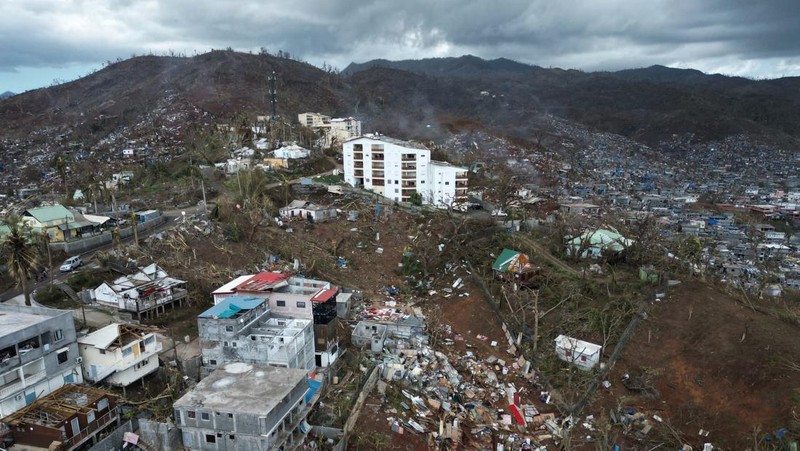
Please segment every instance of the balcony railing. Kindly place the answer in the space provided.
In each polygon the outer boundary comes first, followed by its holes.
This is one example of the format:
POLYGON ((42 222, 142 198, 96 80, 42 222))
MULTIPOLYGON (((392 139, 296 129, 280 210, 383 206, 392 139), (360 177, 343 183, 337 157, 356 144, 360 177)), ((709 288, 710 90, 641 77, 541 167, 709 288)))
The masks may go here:
POLYGON ((21 380, 14 381, 16 382, 0 386, 0 399, 4 399, 16 392, 22 389, 24 386, 21 380))
POLYGON ((63 441, 63 446, 67 449, 77 445, 93 435, 96 432, 112 422, 118 418, 117 408, 115 407, 108 412, 87 425, 87 427, 82 430, 77 434, 63 441))
POLYGON ((364 166, 364 165, 363 161, 359 161, 354 163, 354 168, 358 169, 359 168, 363 168, 364 166))
POLYGON ((354 160, 363 160, 363 153, 357 152, 355 153, 354 154, 354 160))
POLYGON ((183 289, 172 288, 173 293, 165 295, 161 294, 135 299, 126 299, 124 304, 126 311, 139 312, 143 312, 154 308, 157 306, 165 304, 183 298, 187 295, 187 291, 183 289))

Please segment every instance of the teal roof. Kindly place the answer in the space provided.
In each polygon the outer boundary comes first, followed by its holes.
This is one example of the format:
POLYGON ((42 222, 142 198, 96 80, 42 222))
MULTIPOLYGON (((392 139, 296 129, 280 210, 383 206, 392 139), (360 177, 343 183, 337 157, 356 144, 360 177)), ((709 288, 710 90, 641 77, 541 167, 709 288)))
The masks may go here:
POLYGON ((265 299, 253 297, 232 296, 224 299, 214 306, 199 315, 200 318, 216 318, 225 319, 234 317, 244 310, 253 310, 268 301, 265 299))
POLYGON ((63 220, 67 217, 69 221, 74 221, 74 215, 67 209, 61 205, 53 205, 55 206, 42 207, 26 210, 22 215, 32 217, 41 223, 45 223, 59 220, 63 220))
POLYGON ((570 243, 574 246, 579 246, 585 242, 592 246, 596 246, 604 249, 608 248, 616 252, 620 252, 632 244, 633 240, 626 238, 614 230, 608 229, 598 229, 594 231, 587 231, 579 236, 570 239, 570 243))
POLYGON ((505 248, 501 253, 495 261, 492 267, 493 270, 503 272, 507 271, 510 265, 520 254, 521 252, 505 248))

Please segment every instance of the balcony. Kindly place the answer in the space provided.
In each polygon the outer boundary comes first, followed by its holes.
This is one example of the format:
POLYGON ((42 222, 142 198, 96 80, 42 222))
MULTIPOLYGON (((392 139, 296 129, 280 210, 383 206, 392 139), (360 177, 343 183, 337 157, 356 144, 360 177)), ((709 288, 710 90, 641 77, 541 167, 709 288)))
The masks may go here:
POLYGON ((373 161, 371 167, 374 171, 375 169, 379 170, 383 170, 385 168, 383 162, 379 162, 373 161))
POLYGON ((82 430, 77 434, 63 441, 63 446, 67 449, 74 447, 82 443, 91 437, 97 432, 106 426, 118 419, 118 415, 116 407, 115 407, 102 416, 89 423, 87 427, 82 430))
POLYGON ((364 172, 363 169, 355 169, 354 172, 354 176, 357 177, 362 177, 364 176, 364 172))
POLYGON ((416 180, 416 171, 403 171, 401 177, 402 180, 416 180))
POLYGON ((404 170, 415 170, 418 168, 417 167, 416 163, 405 163, 401 164, 401 169, 404 170))
POLYGON ((385 174, 384 175, 384 171, 374 171, 372 172, 373 178, 383 179, 385 174))
POLYGON ((20 390, 24 388, 24 385, 21 380, 18 379, 10 383, 0 386, 0 400, 8 397, 20 390))
POLYGON ((182 299, 187 296, 187 291, 185 289, 173 288, 172 293, 166 294, 161 293, 136 299, 125 299, 124 305, 126 311, 137 312, 144 312, 152 309, 158 306, 170 303, 177 300, 182 299))
POLYGON ((401 158, 401 161, 406 162, 416 162, 417 158, 417 155, 413 154, 403 154, 401 158))
POLYGON ((357 153, 354 153, 354 161, 363 160, 363 153, 359 152, 355 152, 357 153))
POLYGON ((354 168, 356 169, 363 168, 364 166, 363 161, 357 161, 359 162, 354 162, 354 168))

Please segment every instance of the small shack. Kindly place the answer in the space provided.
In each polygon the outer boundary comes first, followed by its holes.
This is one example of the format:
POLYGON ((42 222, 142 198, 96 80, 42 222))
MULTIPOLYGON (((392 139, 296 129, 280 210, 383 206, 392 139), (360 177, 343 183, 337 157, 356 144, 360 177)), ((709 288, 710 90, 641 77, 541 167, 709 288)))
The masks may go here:
POLYGON ((555 340, 555 349, 556 353, 561 360, 575 365, 583 369, 590 369, 597 365, 600 361, 602 346, 563 335, 559 335, 555 340))
POLYGON ((532 278, 541 270, 538 266, 531 264, 527 255, 515 250, 508 249, 504 249, 495 261, 492 267, 495 278, 508 282, 514 282, 524 286, 529 285, 532 278))
POLYGON ((279 210, 280 217, 285 220, 298 219, 308 219, 317 222, 322 222, 333 219, 337 217, 337 210, 333 207, 326 207, 317 205, 309 201, 299 200, 294 200, 288 205, 279 210))

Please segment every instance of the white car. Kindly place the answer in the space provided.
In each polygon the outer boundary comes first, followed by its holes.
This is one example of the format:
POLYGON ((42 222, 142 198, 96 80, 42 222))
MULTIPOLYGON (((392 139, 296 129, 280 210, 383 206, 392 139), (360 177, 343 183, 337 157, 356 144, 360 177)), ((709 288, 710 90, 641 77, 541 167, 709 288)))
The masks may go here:
POLYGON ((82 263, 80 256, 73 256, 64 261, 64 262, 60 267, 60 272, 70 272, 74 270, 79 267, 82 263))

